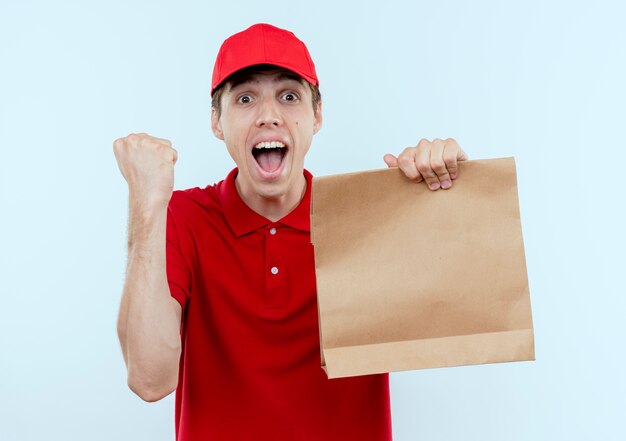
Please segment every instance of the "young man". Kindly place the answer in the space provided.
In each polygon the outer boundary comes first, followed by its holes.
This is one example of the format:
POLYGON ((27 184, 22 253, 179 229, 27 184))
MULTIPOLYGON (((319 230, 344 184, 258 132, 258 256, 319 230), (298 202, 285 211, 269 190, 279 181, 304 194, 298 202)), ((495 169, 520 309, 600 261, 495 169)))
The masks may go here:
MULTIPOLYGON (((132 134, 113 142, 118 165, 129 186, 129 247, 127 273, 119 315, 118 332, 127 369, 129 387, 146 401, 156 401, 176 390, 176 431, 178 440, 391 440, 391 417, 387 374, 328 380, 320 365, 314 264, 309 221, 311 174, 304 169, 304 158, 323 120, 316 70, 305 45, 290 32, 262 23, 233 35, 222 44, 215 66, 212 87, 213 105, 211 121, 214 134, 224 142, 237 167, 221 182, 210 186, 173 192, 173 172, 177 154, 170 141, 145 134, 132 134)), ((399 156, 385 155, 387 166, 400 167, 409 178, 425 182, 433 190, 450 188, 457 175, 457 161, 467 159, 455 140, 422 141, 415 147, 405 149, 399 156)))

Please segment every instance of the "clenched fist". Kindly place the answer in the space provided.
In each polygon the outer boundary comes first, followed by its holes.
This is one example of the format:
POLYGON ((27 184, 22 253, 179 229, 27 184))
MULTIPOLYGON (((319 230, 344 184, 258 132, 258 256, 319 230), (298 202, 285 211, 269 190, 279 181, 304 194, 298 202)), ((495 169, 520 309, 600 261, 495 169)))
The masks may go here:
POLYGON ((168 140, 154 137, 144 133, 132 134, 114 141, 113 146, 114 153, 120 170, 128 184, 130 196, 148 204, 167 204, 172 196, 174 181, 174 166, 177 160, 177 151, 172 147, 172 143, 168 140))

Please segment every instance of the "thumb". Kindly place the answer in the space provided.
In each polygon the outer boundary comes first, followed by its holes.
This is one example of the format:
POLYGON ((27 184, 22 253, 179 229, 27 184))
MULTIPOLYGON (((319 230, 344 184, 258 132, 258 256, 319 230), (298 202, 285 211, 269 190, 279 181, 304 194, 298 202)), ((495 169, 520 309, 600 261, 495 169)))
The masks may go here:
POLYGON ((394 167, 398 167, 398 158, 391 154, 385 154, 383 159, 389 168, 394 167))

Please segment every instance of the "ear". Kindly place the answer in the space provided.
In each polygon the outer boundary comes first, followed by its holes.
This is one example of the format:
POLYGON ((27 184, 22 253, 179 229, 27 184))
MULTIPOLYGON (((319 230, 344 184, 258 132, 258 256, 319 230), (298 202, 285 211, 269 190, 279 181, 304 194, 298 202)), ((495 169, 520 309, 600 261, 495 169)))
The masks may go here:
POLYGON ((223 140, 224 140, 224 135, 222 129, 220 118, 218 117, 216 109, 212 106, 211 113, 211 124, 212 130, 214 134, 218 139, 223 140))
POLYGON ((314 115, 314 134, 315 134, 321 129, 323 117, 322 119, 322 105, 321 101, 318 105, 314 115))

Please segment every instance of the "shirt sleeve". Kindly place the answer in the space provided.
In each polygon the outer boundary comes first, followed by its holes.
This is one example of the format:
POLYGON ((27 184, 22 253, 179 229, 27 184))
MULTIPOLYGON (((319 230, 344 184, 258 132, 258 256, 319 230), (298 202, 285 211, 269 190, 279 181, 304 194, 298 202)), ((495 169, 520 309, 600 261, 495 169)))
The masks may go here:
POLYGON ((166 272, 171 296, 178 301, 183 309, 190 296, 191 284, 191 273, 185 259, 185 251, 181 246, 181 242, 174 215, 173 216, 171 208, 168 208, 167 213, 166 238, 166 272))

